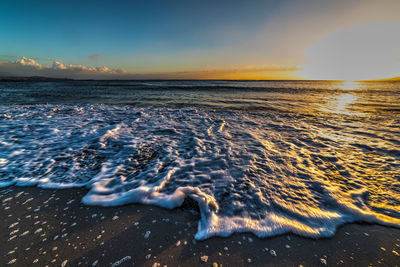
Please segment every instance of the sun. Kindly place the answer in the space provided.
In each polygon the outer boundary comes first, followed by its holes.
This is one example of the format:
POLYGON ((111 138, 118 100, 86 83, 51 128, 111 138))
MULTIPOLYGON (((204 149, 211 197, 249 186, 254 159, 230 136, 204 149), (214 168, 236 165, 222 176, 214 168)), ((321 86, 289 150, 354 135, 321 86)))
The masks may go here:
POLYGON ((324 80, 372 80, 390 78, 400 76, 400 24, 385 22, 373 22, 369 23, 356 25, 331 34, 313 46, 308 48, 306 52, 307 58, 306 64, 302 66, 302 70, 298 72, 299 76, 309 79, 324 80))

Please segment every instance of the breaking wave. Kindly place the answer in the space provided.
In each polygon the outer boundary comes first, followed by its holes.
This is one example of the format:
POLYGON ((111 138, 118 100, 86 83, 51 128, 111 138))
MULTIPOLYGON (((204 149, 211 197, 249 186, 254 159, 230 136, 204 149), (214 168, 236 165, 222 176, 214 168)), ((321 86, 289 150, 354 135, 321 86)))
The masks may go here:
POLYGON ((335 107, 336 113, 326 105, 319 113, 294 113, 262 110, 250 111, 205 108, 192 106, 181 107, 84 104, 40 104, 36 105, 0 105, 0 186, 36 186, 47 188, 86 187, 90 192, 81 200, 88 205, 116 206, 132 203, 152 204, 171 209, 181 206, 186 197, 198 202, 201 214, 196 239, 204 239, 214 235, 227 236, 235 232, 252 232, 261 238, 289 232, 311 237, 325 237, 333 235, 337 227, 344 223, 359 221, 400 227, 400 117, 390 115, 356 116, 346 113, 346 108, 335 107))

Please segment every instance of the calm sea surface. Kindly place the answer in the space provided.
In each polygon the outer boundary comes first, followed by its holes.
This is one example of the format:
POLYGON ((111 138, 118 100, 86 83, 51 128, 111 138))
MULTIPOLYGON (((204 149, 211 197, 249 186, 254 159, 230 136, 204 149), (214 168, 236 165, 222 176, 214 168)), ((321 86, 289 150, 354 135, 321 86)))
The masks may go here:
POLYGON ((313 237, 332 236, 339 225, 354 221, 375 223, 400 227, 400 82, 363 82, 255 81, 70 81, 66 82, 0 82, 0 187, 35 186, 47 188, 86 187, 91 191, 81 200, 88 205, 116 206, 131 203, 153 204, 168 208, 179 207, 187 196, 199 204, 201 217, 196 238, 203 239, 215 235, 226 236, 234 232, 252 232, 261 237, 290 232, 313 237))

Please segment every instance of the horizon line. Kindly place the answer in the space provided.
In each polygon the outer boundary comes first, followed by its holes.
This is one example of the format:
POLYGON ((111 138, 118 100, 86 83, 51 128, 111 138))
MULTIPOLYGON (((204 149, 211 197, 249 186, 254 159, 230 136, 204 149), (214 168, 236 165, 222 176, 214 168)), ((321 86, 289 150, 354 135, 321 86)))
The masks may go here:
POLYGON ((61 80, 68 81, 307 81, 344 82, 348 81, 357 82, 370 82, 387 81, 391 81, 395 82, 400 81, 400 76, 391 78, 380 79, 362 80, 343 80, 305 79, 259 79, 218 79, 214 78, 204 79, 200 78, 186 79, 163 78, 159 79, 145 79, 147 78, 137 79, 133 78, 129 79, 122 78, 110 79, 106 79, 102 78, 98 79, 94 78, 87 79, 81 78, 55 77, 43 76, 0 76, 0 81, 21 81, 25 80, 40 81, 52 81, 56 80, 63 81, 61 80))

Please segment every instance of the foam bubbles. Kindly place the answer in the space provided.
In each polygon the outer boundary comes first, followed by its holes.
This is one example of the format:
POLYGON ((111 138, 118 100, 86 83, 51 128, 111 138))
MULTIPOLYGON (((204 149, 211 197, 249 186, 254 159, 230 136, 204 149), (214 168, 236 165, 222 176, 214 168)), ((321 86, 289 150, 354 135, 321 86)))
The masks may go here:
MULTIPOLYGON (((227 236, 235 232, 251 232, 260 237, 270 236, 290 232, 313 237, 332 236, 339 225, 349 222, 360 221, 396 226, 400 225, 399 212, 400 196, 398 183, 400 158, 399 129, 391 126, 400 124, 398 119, 372 118, 347 117, 343 122, 343 114, 326 116, 322 114, 310 115, 260 111, 246 112, 225 109, 217 110, 197 108, 145 107, 102 105, 29 105, 23 106, 1 106, 2 114, 10 114, 1 118, 2 129, 0 137, 7 145, 2 145, 0 186, 36 186, 47 188, 87 187, 89 192, 81 201, 88 205, 117 206, 133 203, 151 204, 170 209, 181 206, 188 198, 192 209, 201 212, 196 239, 204 239, 214 235, 227 236)), ((29 205, 29 198, 21 205, 29 205)), ((93 213, 92 218, 101 217, 93 213)), ((112 220, 118 220, 117 214, 112 220)))

